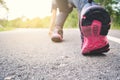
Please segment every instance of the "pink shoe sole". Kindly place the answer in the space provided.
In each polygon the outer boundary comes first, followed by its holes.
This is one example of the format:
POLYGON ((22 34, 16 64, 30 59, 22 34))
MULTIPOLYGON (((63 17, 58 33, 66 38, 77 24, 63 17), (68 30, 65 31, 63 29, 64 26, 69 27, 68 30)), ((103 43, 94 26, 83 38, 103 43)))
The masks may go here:
POLYGON ((81 49, 82 54, 99 53, 101 53, 109 51, 109 44, 106 36, 104 36, 100 35, 101 28, 102 24, 101 22, 97 20, 93 20, 92 24, 89 26, 82 26, 82 28, 81 28, 84 38, 82 50, 81 49))

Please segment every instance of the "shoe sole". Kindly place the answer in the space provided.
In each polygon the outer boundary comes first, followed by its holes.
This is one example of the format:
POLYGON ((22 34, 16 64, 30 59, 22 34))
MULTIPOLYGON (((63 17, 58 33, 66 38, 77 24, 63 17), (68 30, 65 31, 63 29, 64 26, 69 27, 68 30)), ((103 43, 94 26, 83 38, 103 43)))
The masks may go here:
MULTIPOLYGON (((90 37, 91 35, 94 36, 98 36, 99 38, 99 35, 104 36, 106 36, 108 32, 108 30, 110 27, 110 17, 108 13, 102 8, 92 8, 86 12, 82 17, 81 22, 81 27, 80 28, 82 31, 83 36, 85 36, 89 41, 88 36, 90 37), (95 20, 95 23, 98 22, 102 23, 100 25, 96 24, 97 25, 94 29, 94 27, 92 28, 87 26, 91 26, 91 25, 95 20), (93 32, 92 33, 88 30, 92 29, 93 32), (98 32, 96 29, 98 28, 98 32), (99 27, 97 27, 98 25, 99 27), (89 28, 91 29, 88 29, 89 28)), ((82 50, 82 54, 84 55, 88 54, 101 53, 108 52, 110 50, 109 47, 109 43, 106 42, 105 44, 103 42, 103 45, 105 45, 104 48, 102 45, 99 49, 99 47, 95 49, 92 47, 90 47, 94 49, 92 50, 91 48, 90 52, 88 49, 88 51, 84 51, 84 47, 82 50)), ((83 42, 84 44, 84 41, 83 42)))
POLYGON ((105 52, 107 52, 111 49, 109 49, 109 44, 107 44, 107 45, 101 48, 91 51, 88 53, 81 53, 84 55, 92 54, 96 54, 100 53, 101 54, 105 52))
POLYGON ((91 25, 94 20, 97 20, 101 22, 102 24, 101 30, 100 33, 102 35, 107 35, 108 31, 109 28, 110 30, 110 26, 111 22, 110 16, 106 10, 101 7, 102 8, 98 7, 92 7, 94 8, 90 8, 88 11, 87 10, 81 18, 81 22, 82 20, 81 25, 83 26, 87 26, 91 25))
POLYGON ((52 41, 57 42, 62 42, 62 40, 63 40, 61 36, 56 34, 57 35, 53 35, 51 39, 52 41))
POLYGON ((61 42, 63 41, 59 38, 52 38, 51 40, 55 42, 61 42))

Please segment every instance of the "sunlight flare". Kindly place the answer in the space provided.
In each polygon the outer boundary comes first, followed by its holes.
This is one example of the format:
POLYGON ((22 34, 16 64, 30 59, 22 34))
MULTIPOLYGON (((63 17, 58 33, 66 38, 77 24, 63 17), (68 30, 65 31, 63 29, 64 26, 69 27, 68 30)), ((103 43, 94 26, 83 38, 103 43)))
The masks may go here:
POLYGON ((11 3, 11 0, 5 0, 6 4, 7 5, 9 9, 8 18, 11 19, 15 19, 15 18, 24 16, 28 18, 31 18, 38 17, 42 18, 46 16, 50 15, 51 5, 51 0, 13 0, 11 3))

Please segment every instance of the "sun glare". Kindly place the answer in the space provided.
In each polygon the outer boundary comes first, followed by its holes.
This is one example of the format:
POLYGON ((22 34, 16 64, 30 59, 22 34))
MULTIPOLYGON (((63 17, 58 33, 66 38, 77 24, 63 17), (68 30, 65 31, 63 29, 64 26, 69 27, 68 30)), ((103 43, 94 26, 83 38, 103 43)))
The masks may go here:
POLYGON ((41 17, 42 18, 46 16, 50 15, 51 5, 51 0, 11 0, 13 1, 9 0, 5 0, 7 7, 8 5, 9 10, 8 17, 9 19, 13 19, 18 17, 22 17, 23 16, 28 18, 41 17))

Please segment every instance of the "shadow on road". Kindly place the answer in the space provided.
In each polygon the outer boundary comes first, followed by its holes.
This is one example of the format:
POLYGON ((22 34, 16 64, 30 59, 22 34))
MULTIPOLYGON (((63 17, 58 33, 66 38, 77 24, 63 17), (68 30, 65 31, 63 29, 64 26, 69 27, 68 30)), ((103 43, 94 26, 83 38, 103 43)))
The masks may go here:
POLYGON ((102 53, 92 53, 90 54, 86 54, 83 56, 95 57, 106 57, 106 55, 102 53))

